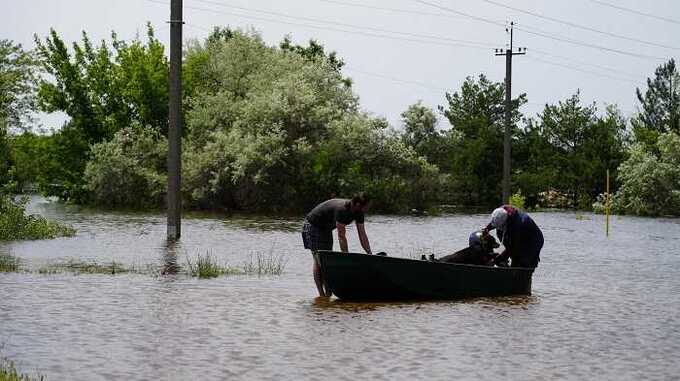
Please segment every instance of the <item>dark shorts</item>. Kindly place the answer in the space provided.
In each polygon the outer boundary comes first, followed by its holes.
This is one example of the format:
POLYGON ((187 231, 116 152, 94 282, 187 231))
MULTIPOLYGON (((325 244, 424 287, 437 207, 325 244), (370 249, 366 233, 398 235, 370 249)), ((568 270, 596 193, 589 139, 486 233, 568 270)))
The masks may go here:
POLYGON ((332 230, 321 229, 311 224, 305 219, 302 230, 302 236, 304 248, 314 251, 321 250, 333 250, 333 237, 332 230))

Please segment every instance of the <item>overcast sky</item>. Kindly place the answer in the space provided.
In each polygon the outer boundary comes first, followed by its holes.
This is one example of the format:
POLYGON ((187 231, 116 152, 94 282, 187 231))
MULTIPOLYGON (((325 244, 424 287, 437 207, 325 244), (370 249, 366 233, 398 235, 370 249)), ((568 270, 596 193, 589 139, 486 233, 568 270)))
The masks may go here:
MULTIPOLYGON (((503 81, 505 70, 504 58, 494 56, 494 47, 504 48, 509 40, 504 25, 510 21, 516 22, 514 46, 527 48, 527 54, 513 58, 513 95, 526 92, 529 102, 523 109, 525 114, 534 115, 546 104, 565 99, 579 89, 585 102, 597 101, 600 111, 607 104, 617 104, 627 117, 637 110, 635 88, 643 86, 656 67, 672 57, 680 57, 680 2, 672 0, 637 1, 633 0, 469 0, 465 1, 437 0, 287 0, 184 0, 184 39, 204 38, 214 25, 256 29, 269 44, 277 44, 288 33, 296 43, 304 43, 313 37, 346 61, 344 73, 352 78, 363 108, 377 116, 384 116, 395 126, 400 126, 400 113, 419 100, 434 108, 445 103, 444 93, 456 91, 467 76, 476 76, 482 72, 494 81, 503 81)), ((27 0, 15 1, 3 0, 3 11, 0 15, 0 38, 19 42, 26 48, 34 47, 33 34, 44 37, 52 26, 68 42, 79 40, 81 31, 85 30, 93 40, 108 38, 112 29, 123 39, 133 38, 139 32, 143 37, 147 20, 154 25, 158 36, 167 46, 169 39, 169 0, 27 0)), ((47 128, 61 123, 64 118, 53 116, 41 118, 47 128)))

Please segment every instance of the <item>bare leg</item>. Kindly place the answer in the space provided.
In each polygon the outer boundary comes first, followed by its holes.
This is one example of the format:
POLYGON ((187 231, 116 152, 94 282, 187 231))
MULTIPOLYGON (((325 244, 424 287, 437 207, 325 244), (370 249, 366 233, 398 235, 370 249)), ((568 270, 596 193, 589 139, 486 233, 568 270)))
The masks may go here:
POLYGON ((318 262, 314 258, 313 269, 313 274, 316 285, 320 297, 328 296, 324 290, 324 284, 322 276, 318 262))

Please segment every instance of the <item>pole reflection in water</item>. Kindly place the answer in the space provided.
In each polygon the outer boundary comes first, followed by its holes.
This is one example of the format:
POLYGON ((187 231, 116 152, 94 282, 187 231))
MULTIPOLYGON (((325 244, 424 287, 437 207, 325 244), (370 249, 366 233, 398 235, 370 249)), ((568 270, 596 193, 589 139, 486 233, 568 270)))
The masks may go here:
POLYGON ((177 241, 170 240, 166 240, 164 245, 162 249, 161 260, 161 275, 175 275, 179 272, 180 268, 178 261, 178 253, 181 249, 181 243, 177 241))

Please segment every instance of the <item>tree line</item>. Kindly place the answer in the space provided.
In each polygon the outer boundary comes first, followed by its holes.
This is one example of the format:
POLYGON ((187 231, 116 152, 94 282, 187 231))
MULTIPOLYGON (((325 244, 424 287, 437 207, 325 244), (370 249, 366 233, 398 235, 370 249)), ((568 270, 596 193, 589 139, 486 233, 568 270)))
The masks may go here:
MULTIPOLYGON (((300 211, 332 195, 343 196, 360 189, 372 194, 376 210, 398 212, 445 204, 461 206, 490 206, 500 204, 503 144, 504 86, 481 75, 468 77, 459 89, 445 94, 445 102, 435 110, 417 101, 401 114, 402 126, 390 126, 386 120, 362 111, 350 78, 341 73, 345 62, 316 41, 297 46, 287 36, 276 46, 267 45, 257 32, 216 28, 205 40, 186 43, 183 62, 184 111, 182 193, 188 207, 247 211, 300 211), (447 120, 451 128, 438 128, 441 119, 447 120)), ((73 202, 115 207, 154 208, 164 205, 166 182, 168 63, 163 47, 149 25, 144 40, 123 41, 113 32, 110 39, 94 44, 86 34, 69 48, 54 29, 45 37, 35 37, 36 48, 28 51, 8 40, 0 41, 0 183, 6 193, 34 183, 45 194, 73 202), (64 125, 47 133, 35 133, 32 111, 63 112, 70 118, 64 125)), ((526 116, 519 110, 528 101, 525 93, 512 99, 513 188, 530 206, 588 209, 601 206, 607 168, 613 173, 615 212, 662 216, 680 213, 680 106, 680 76, 673 60, 659 66, 644 89, 637 89, 640 111, 628 119, 612 104, 599 111, 596 104, 583 104, 580 92, 554 104, 547 104, 536 116, 526 116)))

